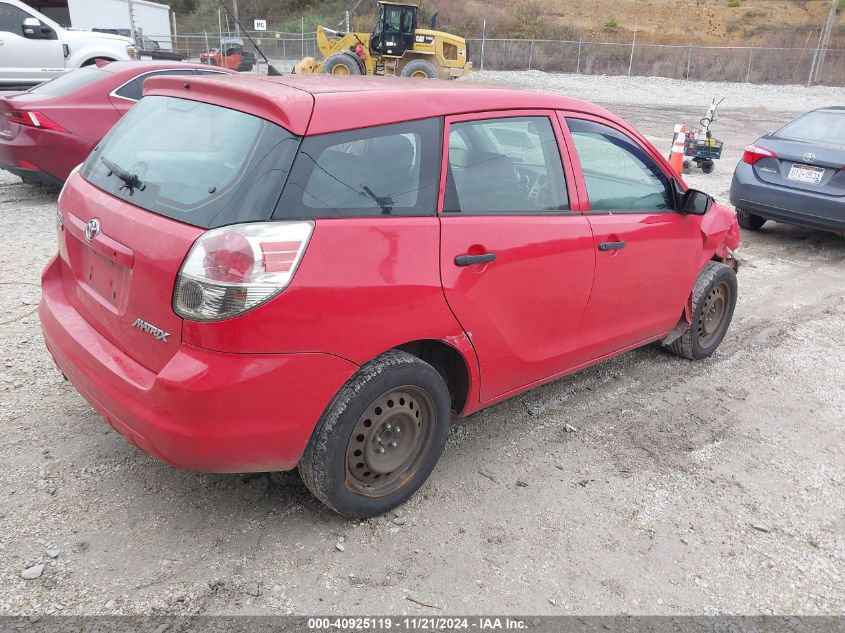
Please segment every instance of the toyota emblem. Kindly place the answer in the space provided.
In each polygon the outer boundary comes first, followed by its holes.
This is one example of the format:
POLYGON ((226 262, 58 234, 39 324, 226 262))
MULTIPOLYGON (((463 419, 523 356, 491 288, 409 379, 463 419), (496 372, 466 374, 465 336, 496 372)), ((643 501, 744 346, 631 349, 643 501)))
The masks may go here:
POLYGON ((811 153, 812 152, 808 152, 803 155, 803 160, 808 163, 809 163, 813 162, 816 158, 815 154, 811 153))
POLYGON ((100 224, 99 220, 95 218, 89 221, 86 226, 85 230, 85 234, 86 240, 90 242, 94 240, 100 232, 100 224))

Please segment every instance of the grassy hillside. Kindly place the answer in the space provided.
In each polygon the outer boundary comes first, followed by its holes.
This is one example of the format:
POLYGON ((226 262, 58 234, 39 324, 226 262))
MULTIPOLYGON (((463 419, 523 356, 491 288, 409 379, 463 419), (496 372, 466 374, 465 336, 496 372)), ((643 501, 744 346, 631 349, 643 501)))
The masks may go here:
MULTIPOLYGON (((435 10, 439 12, 439 26, 468 37, 480 37, 485 17, 488 37, 515 38, 583 39, 629 42, 636 28, 640 41, 658 43, 691 43, 736 45, 803 46, 815 42, 830 9, 830 0, 462 0, 422 0, 423 20, 435 10)), ((341 23, 345 11, 355 5, 355 0, 322 2, 303 0, 238 0, 240 15, 246 25, 256 18, 268 19, 269 29, 299 33, 303 17, 306 32, 312 32, 318 23, 334 27, 341 23)), ((218 0, 195 0, 193 14, 178 14, 179 32, 196 32, 217 30, 218 0)), ((355 29, 368 30, 372 28, 375 14, 375 0, 362 0, 353 21, 355 29)), ((841 6, 832 42, 832 46, 845 48, 845 0, 837 0, 841 6)), ((231 8, 232 0, 225 0, 231 8)))
MULTIPOLYGON (((457 4, 451 0, 424 0, 424 6, 431 10, 437 9, 442 23, 450 25, 450 31, 480 34, 482 21, 486 16, 488 33, 498 37, 528 37, 604 39, 610 41, 630 41, 634 29, 643 40, 655 43, 698 43, 748 45, 805 45, 801 35, 814 31, 817 35, 829 12, 830 0, 521 0, 466 0, 457 4)), ((839 13, 835 37, 841 46, 845 46, 845 5, 839 13)))

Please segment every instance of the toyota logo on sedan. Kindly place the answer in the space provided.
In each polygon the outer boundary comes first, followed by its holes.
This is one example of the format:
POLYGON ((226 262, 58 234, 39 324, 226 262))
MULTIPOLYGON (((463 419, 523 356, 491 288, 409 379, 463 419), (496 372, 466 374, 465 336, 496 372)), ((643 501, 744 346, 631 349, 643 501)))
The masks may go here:
POLYGON ((810 163, 814 161, 816 157, 815 154, 811 153, 812 152, 808 152, 803 155, 803 160, 808 163, 810 163))
POLYGON ((95 218, 89 221, 86 226, 85 230, 85 234, 86 240, 90 242, 94 240, 100 232, 100 224, 99 220, 95 218))

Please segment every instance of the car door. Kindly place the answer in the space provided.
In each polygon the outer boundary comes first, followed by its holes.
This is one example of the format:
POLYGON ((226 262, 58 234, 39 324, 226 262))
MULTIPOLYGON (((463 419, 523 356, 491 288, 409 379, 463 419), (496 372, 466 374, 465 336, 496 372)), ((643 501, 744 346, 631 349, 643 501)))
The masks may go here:
POLYGON ((480 398, 483 403, 571 368, 573 355, 577 352, 577 333, 593 280, 595 255, 589 223, 581 213, 570 209, 572 170, 567 154, 559 151, 559 126, 552 111, 512 111, 448 117, 446 121, 441 203, 441 278, 447 301, 475 348, 480 368, 480 398))
POLYGON ((64 66, 64 56, 62 44, 55 29, 35 15, 15 5, 0 0, 0 81, 7 84, 30 84, 45 81, 63 72, 64 66), (39 31, 33 31, 30 37, 24 36, 24 21, 29 18, 37 18, 43 28, 39 31))
POLYGON ((674 182, 657 158, 655 151, 638 137, 614 122, 581 114, 561 115, 563 132, 574 149, 573 161, 579 182, 586 193, 585 215, 592 228, 596 258, 595 279, 579 336, 579 345, 585 360, 591 360, 661 337, 678 323, 696 277, 702 249, 701 216, 680 214, 676 209, 678 202, 674 182))

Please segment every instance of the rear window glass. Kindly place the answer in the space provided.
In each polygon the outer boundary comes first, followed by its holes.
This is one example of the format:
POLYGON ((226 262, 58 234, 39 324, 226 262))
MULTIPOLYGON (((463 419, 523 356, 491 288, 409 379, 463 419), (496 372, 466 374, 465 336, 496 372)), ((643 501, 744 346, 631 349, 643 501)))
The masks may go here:
POLYGON ((269 219, 281 193, 300 139, 283 128, 262 119, 234 110, 199 102, 168 97, 150 96, 144 98, 124 116, 89 156, 82 168, 82 176, 94 185, 111 194, 149 211, 193 225, 209 228, 240 222, 269 219))
POLYGON ((776 135, 780 137, 788 139, 840 146, 845 145, 845 110, 840 111, 815 111, 802 116, 783 127, 776 135))
POLYGON ((438 118, 372 127, 346 132, 307 137, 295 162, 289 180, 274 217, 279 218, 310 218, 359 217, 377 215, 435 215, 440 173, 441 122, 438 118))
POLYGON ((63 96, 103 78, 107 77, 112 73, 93 67, 85 67, 67 72, 53 79, 39 85, 29 90, 29 92, 47 96, 63 96))

